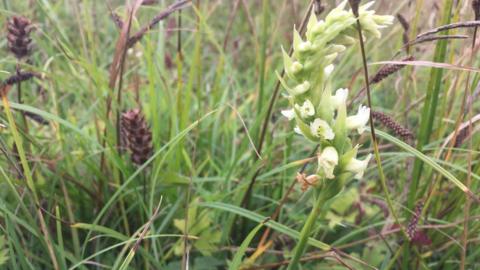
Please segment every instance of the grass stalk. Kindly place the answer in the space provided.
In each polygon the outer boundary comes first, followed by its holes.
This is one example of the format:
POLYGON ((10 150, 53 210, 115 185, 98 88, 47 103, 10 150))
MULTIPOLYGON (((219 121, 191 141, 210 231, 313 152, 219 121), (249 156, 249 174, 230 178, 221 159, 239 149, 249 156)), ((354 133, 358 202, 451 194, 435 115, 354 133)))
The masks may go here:
POLYGON ((365 87, 367 94, 367 100, 368 106, 370 110, 369 122, 372 142, 374 150, 374 154, 378 170, 381 185, 386 198, 388 208, 394 219, 396 224, 398 224, 401 229, 403 236, 408 240, 408 235, 400 222, 397 214, 393 206, 393 202, 386 182, 386 178, 383 170, 382 163, 380 156, 379 149, 374 126, 372 114, 373 109, 372 105, 370 84, 369 82, 368 63, 367 63, 365 46, 363 38, 361 24, 359 19, 357 17, 357 25, 358 37, 360 42, 360 46, 365 82, 365 87))
POLYGON ((259 82, 257 110, 258 113, 262 112, 263 108, 263 103, 265 87, 266 65, 266 59, 267 43, 269 36, 268 30, 268 26, 270 23, 270 13, 269 0, 262 0, 262 28, 260 52, 259 67, 259 82))
MULTIPOLYGON (((420 151, 422 151, 424 146, 429 142, 433 128, 440 91, 442 87, 442 83, 443 69, 432 68, 430 74, 430 78, 428 83, 426 97, 424 103, 420 121, 419 133, 416 147, 420 151)), ((407 198, 407 209, 413 209, 418 193, 419 184, 422 173, 423 163, 420 159, 415 159, 413 168, 411 181, 407 198)), ((434 62, 444 62, 447 55, 447 40, 440 40, 435 47, 434 62)), ((453 5, 453 0, 444 0, 444 12, 442 16, 442 24, 449 24, 451 20, 451 13, 453 5)), ((410 245, 407 243, 403 256, 403 269, 409 269, 410 245)), ((405 212, 407 220, 411 217, 411 211, 407 211, 405 212)), ((445 35, 449 35, 446 31, 445 35)))
MULTIPOLYGON (((21 113, 21 117, 22 121, 21 130, 22 128, 25 133, 27 137, 29 133, 28 130, 28 123, 24 112, 22 110, 21 113)), ((23 98, 21 82, 18 82, 17 85, 17 100, 19 104, 22 104, 23 102, 23 98)), ((16 68, 16 74, 19 75, 20 75, 21 71, 20 63, 18 62, 17 61, 16 68)), ((27 148, 28 150, 28 145, 27 148)))
MULTIPOLYGON (((469 225, 471 202, 471 198, 467 196, 464 211, 464 221, 462 237, 461 261, 460 265, 460 269, 463 270, 465 269, 467 256, 468 244, 469 229, 469 225)), ((470 137, 468 144, 470 150, 467 157, 467 166, 468 168, 466 186, 470 189, 472 182, 472 160, 473 156, 472 152, 473 148, 473 139, 474 138, 470 137)), ((475 27, 474 30, 471 47, 470 65, 473 63, 475 47, 475 43, 477 39, 478 27, 475 27)), ((462 111, 461 110, 461 114, 468 115, 469 120, 468 133, 473 134, 472 120, 473 116, 473 106, 469 106, 467 114, 462 111)), ((468 73, 466 83, 464 97, 468 96, 473 99, 473 86, 470 86, 470 73, 468 73)))
MULTIPOLYGON (((427 88, 427 95, 425 100, 421 119, 417 144, 417 148, 420 152, 429 141, 433 128, 440 91, 442 87, 442 83, 443 69, 432 68, 430 75, 430 79, 427 88)), ((423 167, 423 161, 416 159, 414 163, 414 166, 412 174, 412 182, 411 182, 407 200, 407 209, 413 209, 417 196, 417 192, 423 167)), ((447 40, 440 40, 436 46, 434 58, 434 62, 445 62, 447 51, 447 40)), ((442 22, 442 24, 449 24, 451 16, 450 15, 453 4, 453 0, 444 0, 444 12, 442 22)), ((411 216, 408 211, 407 217, 411 216)))
POLYGON ((10 127, 20 158, 27 184, 28 187, 32 193, 34 202, 37 208, 37 215, 39 219, 40 225, 41 230, 44 235, 44 240, 54 269, 59 269, 58 263, 56 257, 55 252, 53 249, 49 234, 41 210, 37 207, 40 207, 40 201, 35 186, 29 164, 28 163, 23 146, 22 140, 18 132, 11 110, 5 91, 2 88, 0 92, 4 108, 10 127))

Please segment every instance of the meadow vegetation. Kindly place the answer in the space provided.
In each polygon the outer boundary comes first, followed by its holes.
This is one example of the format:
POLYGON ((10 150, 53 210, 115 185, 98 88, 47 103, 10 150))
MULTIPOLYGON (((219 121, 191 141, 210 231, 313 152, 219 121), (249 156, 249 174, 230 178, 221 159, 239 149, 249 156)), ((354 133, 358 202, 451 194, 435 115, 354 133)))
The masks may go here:
POLYGON ((480 76, 477 28, 480 24, 480 0, 378 0, 374 2, 355 0, 58 0, 4 0, 0 2, 0 20, 3 24, 0 47, 0 269, 289 269, 480 269, 480 199, 479 188, 480 172, 480 76))

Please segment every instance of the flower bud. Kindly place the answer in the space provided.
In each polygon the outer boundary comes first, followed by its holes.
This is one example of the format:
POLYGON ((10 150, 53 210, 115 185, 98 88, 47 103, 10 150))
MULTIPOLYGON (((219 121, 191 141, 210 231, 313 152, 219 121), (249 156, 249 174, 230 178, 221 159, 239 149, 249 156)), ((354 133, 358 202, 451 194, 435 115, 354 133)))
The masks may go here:
POLYGON ((326 25, 325 21, 321 20, 320 20, 313 26, 311 32, 312 36, 312 40, 313 39, 318 35, 325 31, 327 25, 326 25))
POLYGON ((374 21, 377 25, 377 27, 381 28, 385 28, 388 24, 389 25, 393 24, 394 17, 393 16, 385 15, 374 15, 373 18, 374 21))
POLYGON ((294 96, 302 94, 308 91, 309 90, 311 85, 310 84, 308 81, 304 81, 303 83, 298 85, 292 89, 290 94, 292 94, 294 96))
POLYGON ((284 68, 286 72, 289 77, 294 78, 295 74, 296 74, 303 69, 303 65, 300 62, 296 61, 294 62, 292 59, 282 47, 284 67, 284 68))
POLYGON ((303 65, 300 62, 296 61, 294 62, 293 62, 289 69, 288 68, 290 74, 294 75, 301 71, 303 69, 303 65))
POLYGON ((311 42, 310 41, 306 41, 301 43, 298 45, 298 51, 302 53, 307 52, 313 49, 313 46, 311 42))
POLYGON ((335 53, 330 54, 325 56, 325 61, 326 63, 330 63, 334 61, 337 57, 338 55, 339 54, 335 52, 335 53))
POLYGON ((340 53, 346 50, 346 47, 342 45, 332 44, 334 45, 329 46, 328 51, 329 54, 334 53, 340 53))

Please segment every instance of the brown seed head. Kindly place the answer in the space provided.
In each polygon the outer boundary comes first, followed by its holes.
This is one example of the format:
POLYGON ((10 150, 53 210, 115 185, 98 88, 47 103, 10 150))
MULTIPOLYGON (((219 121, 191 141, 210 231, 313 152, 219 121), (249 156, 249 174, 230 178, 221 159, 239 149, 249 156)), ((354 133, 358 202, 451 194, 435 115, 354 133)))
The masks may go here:
POLYGON ((3 80, 2 85, 12 85, 25 81, 29 80, 35 77, 41 77, 40 75, 32 72, 28 72, 20 71, 19 72, 9 77, 4 81, 3 80))
POLYGON ((413 140, 414 136, 413 132, 399 124, 391 117, 381 112, 376 111, 372 111, 372 115, 373 119, 377 120, 385 126, 389 128, 394 131, 394 132, 397 136, 402 138, 405 141, 413 140))
POLYGON ((480 20, 480 0, 473 0, 472 3, 472 8, 474 12, 475 16, 475 20, 480 20))
POLYGON ((119 14, 113 11, 111 13, 111 17, 113 21, 117 27, 118 29, 122 29, 123 27, 124 22, 123 21, 119 14))
POLYGON ((362 0, 349 0, 349 3, 352 9, 353 15, 354 13, 355 17, 358 17, 359 15, 359 5, 361 1, 362 0))
POLYGON ((33 30, 31 22, 27 19, 23 17, 19 16, 14 16, 8 20, 7 29, 8 33, 7 37, 9 50, 19 59, 28 56, 31 52, 31 43, 30 32, 33 30))
POLYGON ((408 31, 410 27, 409 23, 408 22, 403 16, 402 14, 398 13, 396 16, 398 20, 402 26, 402 28, 406 31, 408 31))
POLYGON ((415 212, 412 217, 407 227, 407 233, 411 239, 415 236, 417 229, 418 222, 420 218, 421 213, 423 209, 423 202, 422 204, 421 202, 416 205, 415 212))
POLYGON ((314 11, 317 16, 319 16, 325 9, 326 8, 322 5, 321 0, 315 0, 314 7, 314 11))
POLYGON ((462 146, 462 145, 467 138, 470 134, 470 131, 469 126, 466 126, 458 132, 457 137, 456 136, 454 147, 458 148, 458 147, 462 146))
POLYGON ((130 151, 131 155, 132 162, 138 165, 142 165, 151 157, 152 153, 152 135, 150 130, 142 114, 139 109, 132 109, 134 110, 129 110, 123 113, 121 117, 121 133, 122 145, 130 151))
POLYGON ((404 30, 403 35, 403 41, 404 45, 407 45, 409 42, 409 30, 410 26, 407 20, 399 13, 397 14, 397 18, 401 25, 404 30))
POLYGON ((158 4, 158 0, 143 0, 142 5, 153 5, 158 4))
MULTIPOLYGON (((370 81, 371 84, 374 84, 378 83, 386 78, 391 75, 404 68, 405 66, 406 65, 401 65, 395 64, 397 65, 387 64, 389 65, 382 66, 379 70, 370 81)), ((414 57, 413 56, 409 56, 409 57, 403 59, 402 61, 413 61, 414 57)))

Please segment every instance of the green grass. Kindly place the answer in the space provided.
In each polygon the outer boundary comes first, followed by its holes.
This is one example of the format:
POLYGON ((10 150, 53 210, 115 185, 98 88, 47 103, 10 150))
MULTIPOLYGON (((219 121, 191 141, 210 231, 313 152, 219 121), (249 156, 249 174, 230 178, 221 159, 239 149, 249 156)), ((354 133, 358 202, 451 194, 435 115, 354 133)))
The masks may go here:
MULTIPOLYGON (((307 174, 315 173, 316 161, 310 154, 316 145, 293 133, 293 126, 279 112, 289 106, 281 88, 270 116, 268 110, 282 67, 281 46, 290 49, 293 25, 299 28, 309 6, 309 0, 194 1, 180 13, 176 12, 150 30, 126 57, 120 102, 116 101, 119 86, 109 87, 110 69, 120 31, 111 19, 107 2, 94 0, 30 1, 2 0, 0 4, 0 13, 4 34, 1 39, 0 81, 14 74, 17 61, 7 48, 6 20, 16 14, 29 18, 36 26, 32 34, 34 46, 28 62, 22 61, 22 69, 42 74, 42 78, 21 82, 23 104, 18 103, 16 87, 12 87, 0 106, 0 269, 187 269, 251 269, 286 268, 292 258, 303 227, 313 207, 314 190, 302 192, 299 185, 289 188, 303 165, 307 174), (152 133, 153 155, 141 167, 132 163, 128 152, 117 150, 117 111, 142 108, 152 133), (48 121, 49 125, 41 125, 27 117, 27 131, 21 112, 33 113, 48 121), (111 97, 112 113, 107 116, 106 102, 111 97), (269 233, 263 246, 258 245, 268 227, 269 233), (267 219, 281 206, 278 219, 267 219), (265 137, 260 136, 266 120, 265 137), (251 193, 247 193, 253 178, 251 193)), ((418 135, 415 141, 405 142, 382 124, 375 126, 385 182, 383 189, 378 169, 372 161, 362 180, 347 180, 340 195, 324 204, 314 206, 322 209, 319 215, 310 219, 311 231, 302 241, 306 251, 299 260, 303 269, 459 269, 477 269, 480 254, 477 250, 480 208, 474 198, 468 211, 463 211, 470 192, 478 196, 480 174, 478 122, 473 124, 473 134, 457 145, 445 141, 459 125, 480 113, 477 73, 445 68, 418 66, 414 64, 372 86, 372 107, 391 116, 418 135), (406 228, 418 202, 426 203, 418 227, 431 243, 420 245, 411 244, 394 225, 384 190, 388 191, 400 223, 406 228), (461 109, 465 89, 477 95, 461 109)), ((452 22, 474 20, 470 4, 463 1, 456 7, 451 0, 438 2, 439 10, 432 8, 432 1, 418 1, 409 6, 406 1, 377 1, 375 8, 379 14, 401 14, 412 20, 410 38, 431 28, 452 22)), ((470 55, 473 29, 454 29, 449 34, 469 34, 469 39, 436 41, 419 44, 410 49, 416 59, 478 68, 476 54, 470 55)), ((354 97, 365 85, 359 46, 352 46, 339 59, 332 83, 335 89, 348 87, 354 97)), ((382 30, 383 39, 365 41, 367 63, 390 60, 402 46, 403 29, 396 20, 394 25, 382 30)), ((160 0, 154 5, 141 6, 132 22, 131 32, 135 33, 174 1, 160 0)), ((374 152, 369 132, 353 139, 362 146, 360 157, 374 152)), ((126 21, 128 9, 124 1, 111 0, 110 7, 126 21)), ((334 1, 321 1, 327 10, 320 17, 333 8, 334 1)), ((374 75, 381 66, 369 65, 370 75, 374 75)), ((349 111, 357 110, 362 97, 349 111)))

